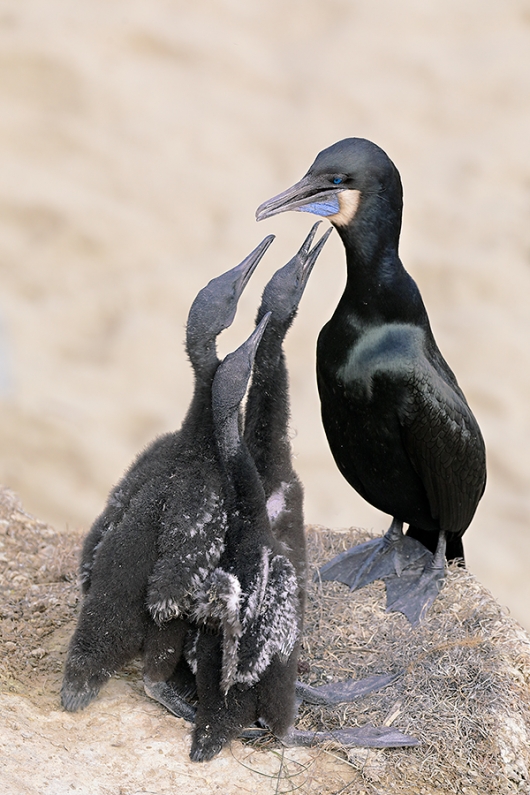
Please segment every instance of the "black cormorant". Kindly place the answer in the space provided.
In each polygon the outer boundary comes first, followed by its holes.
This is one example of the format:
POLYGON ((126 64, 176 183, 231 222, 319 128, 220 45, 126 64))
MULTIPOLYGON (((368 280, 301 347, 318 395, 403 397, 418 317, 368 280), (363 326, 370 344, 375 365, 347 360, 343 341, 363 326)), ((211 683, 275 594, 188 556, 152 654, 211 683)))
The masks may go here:
POLYGON ((401 611, 415 624, 437 595, 444 578, 444 560, 463 559, 462 536, 471 521, 486 484, 485 449, 479 428, 453 373, 437 348, 419 290, 399 259, 398 246, 402 216, 402 185, 396 166, 378 146, 364 139, 349 137, 322 151, 306 174, 297 184, 258 207, 257 220, 291 209, 326 216, 339 232, 347 254, 347 281, 344 293, 330 321, 322 328, 317 345, 317 376, 324 428, 337 466, 351 485, 375 507, 393 516, 392 526, 382 539, 371 541, 340 555, 321 569, 322 579, 338 579, 356 589, 379 577, 386 581, 388 609, 401 611), (402 532, 403 522, 409 524, 406 536, 402 532))
MULTIPOLYGON (((140 456, 111 494, 107 506, 90 531, 83 548, 81 575, 86 595, 69 651, 61 694, 63 706, 72 711, 86 706, 97 694, 102 684, 117 670, 143 648, 146 688, 162 701, 165 682, 177 668, 186 632, 190 594, 217 563, 223 548, 226 514, 223 503, 222 478, 213 432, 211 405, 211 385, 218 363, 215 344, 217 336, 233 322, 239 298, 251 275, 274 238, 269 235, 240 265, 212 281, 200 291, 189 312, 186 333, 186 347, 195 375, 194 396, 180 431, 157 440, 140 456), (168 537, 179 562, 179 577, 162 604, 152 599, 151 606, 166 617, 169 610, 174 619, 158 628, 146 608, 146 594, 149 576, 154 572, 152 586, 163 579, 165 568, 157 563, 160 558, 159 538, 165 543, 168 537)), ((189 707, 182 702, 183 716, 191 717, 189 707)), ((167 558, 162 558, 161 564, 170 563, 167 558)))

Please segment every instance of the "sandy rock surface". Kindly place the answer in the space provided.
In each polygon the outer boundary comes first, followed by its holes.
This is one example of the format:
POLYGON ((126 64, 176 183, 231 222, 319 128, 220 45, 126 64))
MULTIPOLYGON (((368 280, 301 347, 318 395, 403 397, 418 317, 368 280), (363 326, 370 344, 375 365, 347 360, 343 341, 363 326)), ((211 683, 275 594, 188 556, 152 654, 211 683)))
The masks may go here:
POLYGON ((32 700, 19 696, 0 696, 0 747, 2 755, 0 779, 5 795, 71 795, 172 795, 177 792, 189 795, 272 793, 299 789, 305 793, 330 793, 339 791, 349 773, 347 763, 323 752, 318 755, 299 749, 257 751, 237 743, 203 766, 192 763, 188 757, 190 742, 189 726, 164 713, 124 682, 114 681, 107 689, 101 701, 82 715, 70 716, 56 709, 42 708, 32 700))

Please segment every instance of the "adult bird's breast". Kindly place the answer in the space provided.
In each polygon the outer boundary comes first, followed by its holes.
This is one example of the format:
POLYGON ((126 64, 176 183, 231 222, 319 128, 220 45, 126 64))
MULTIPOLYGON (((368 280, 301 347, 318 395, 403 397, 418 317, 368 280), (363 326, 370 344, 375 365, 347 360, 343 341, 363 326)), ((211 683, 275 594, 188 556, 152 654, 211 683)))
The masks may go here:
POLYGON ((373 327, 366 330, 346 353, 343 363, 336 370, 336 379, 348 393, 355 393, 369 402, 373 392, 375 379, 379 376, 388 376, 395 379, 401 378, 406 381, 410 376, 415 366, 421 365, 425 359, 424 353, 425 333, 419 326, 397 323, 373 327))
POLYGON ((428 497, 423 476, 416 465, 413 452, 407 438, 407 426, 421 416, 426 423, 430 420, 424 404, 432 398, 426 385, 435 385, 442 380, 425 355, 425 332, 421 327, 400 323, 369 328, 358 335, 355 341, 338 358, 333 323, 324 329, 319 340, 317 367, 323 422, 333 456, 342 474, 361 495, 379 509, 412 524, 434 531, 438 529, 436 513, 428 497), (328 353, 328 345, 334 348, 333 356, 328 353))

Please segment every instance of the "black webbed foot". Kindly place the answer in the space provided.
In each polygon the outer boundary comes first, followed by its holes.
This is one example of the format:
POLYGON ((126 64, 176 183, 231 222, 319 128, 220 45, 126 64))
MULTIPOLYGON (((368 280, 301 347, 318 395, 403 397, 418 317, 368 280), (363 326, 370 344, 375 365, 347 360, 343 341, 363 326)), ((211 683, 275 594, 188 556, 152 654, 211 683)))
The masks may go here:
POLYGON ((384 580, 387 594, 387 611, 401 612, 406 616, 410 623, 414 626, 420 621, 434 601, 442 587, 445 577, 445 551, 446 545, 445 534, 441 532, 435 554, 422 570, 412 569, 403 572, 400 577, 395 577, 384 580))
POLYGON ((214 736, 205 729, 201 730, 195 729, 192 740, 190 755, 191 761, 200 762, 208 761, 218 754, 227 743, 228 739, 218 735, 214 736))
POLYGON ((311 704, 329 706, 352 701, 369 693, 374 692, 390 684, 400 677, 403 672, 400 671, 396 673, 381 675, 374 675, 358 680, 351 679, 343 681, 315 687, 300 682, 296 682, 296 695, 299 700, 311 704))
POLYGON ((318 572, 314 575, 314 580, 320 579, 324 581, 338 581, 348 585, 353 591, 358 587, 357 582, 359 573, 365 571, 367 565, 382 548, 382 539, 375 539, 363 543, 341 553, 319 568, 318 572))
POLYGON ((65 678, 61 690, 61 701, 62 705, 67 711, 74 712, 85 708, 99 693, 101 686, 101 682, 97 681, 92 684, 86 681, 81 684, 76 684, 72 681, 65 678))
POLYGON ((144 689, 147 695, 160 703, 174 715, 190 722, 195 722, 196 707, 190 704, 170 683, 162 681, 155 682, 144 675, 144 689))
POLYGON ((362 727, 354 727, 339 729, 331 731, 318 731, 314 732, 297 730, 293 726, 281 740, 283 744, 290 746, 312 746, 330 742, 348 747, 382 748, 415 746, 419 744, 419 740, 390 727, 374 727, 368 724, 362 727))
POLYGON ((402 522, 394 519, 387 533, 381 538, 368 541, 338 555, 319 569, 315 579, 339 581, 349 586, 352 592, 378 579, 384 580, 390 577, 401 576, 402 572, 412 569, 424 568, 433 555, 418 541, 402 533, 402 522))

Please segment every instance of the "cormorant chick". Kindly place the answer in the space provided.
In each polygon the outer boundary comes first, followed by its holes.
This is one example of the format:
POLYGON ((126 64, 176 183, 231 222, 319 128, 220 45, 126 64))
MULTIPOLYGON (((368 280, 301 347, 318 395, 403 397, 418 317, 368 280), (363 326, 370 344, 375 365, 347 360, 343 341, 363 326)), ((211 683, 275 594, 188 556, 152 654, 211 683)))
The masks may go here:
MULTIPOLYGON (((214 438, 211 405, 211 386, 218 363, 215 344, 217 336, 233 322, 239 298, 251 275, 274 238, 269 235, 240 265, 210 282, 198 295, 189 312, 186 333, 187 352, 195 374, 194 396, 180 431, 158 439, 140 456, 111 494, 107 506, 95 523, 84 544, 81 574, 86 595, 69 651, 61 694, 63 706, 70 711, 85 707, 97 694, 103 683, 117 670, 144 648, 146 685, 153 688, 152 695, 162 700, 165 681, 175 669, 180 658, 187 626, 186 612, 189 607, 189 596, 219 560, 223 547, 226 518, 222 488, 223 481, 214 438), (162 612, 170 608, 175 619, 159 628, 150 617, 146 607, 147 580, 154 570, 155 583, 163 580, 164 568, 155 566, 160 554, 157 540, 171 535, 171 549, 179 560, 180 576, 171 593, 172 602, 155 605, 162 612)), ((182 700, 182 714, 191 719, 194 711, 182 700)))
MULTIPOLYGON (((235 682, 248 688, 258 682, 260 716, 279 734, 283 735, 294 719, 295 682, 306 587, 306 560, 303 518, 303 489, 292 465, 288 431, 289 410, 288 377, 282 345, 295 314, 312 269, 328 237, 328 233, 310 250, 318 224, 315 224, 296 256, 273 276, 265 288, 257 318, 257 337, 253 337, 222 366, 223 372, 233 368, 240 373, 242 390, 238 391, 226 376, 220 374, 214 383, 213 399, 215 404, 223 390, 231 396, 231 411, 225 416, 217 411, 220 450, 230 471, 234 497, 234 507, 221 564, 210 590, 218 598, 224 592, 224 607, 220 610, 223 629, 221 673, 211 665, 217 640, 207 636, 199 638, 197 653, 199 704, 192 756, 195 760, 210 758, 246 724, 235 705, 223 715, 229 723, 221 728, 215 716, 219 697, 225 697, 235 682), (249 356, 255 361, 246 407, 244 440, 239 438, 239 464, 228 453, 223 433, 228 429, 239 436, 236 419, 251 371, 249 356), (282 633, 290 637, 288 655, 282 633), (268 316, 266 329, 258 332, 268 316), (257 339, 263 337, 256 354, 257 339)), ((230 697, 240 705, 246 700, 235 690, 230 697)), ((210 595, 203 606, 210 613, 213 599, 210 595)), ((256 708, 251 709, 247 716, 247 724, 256 708)))
POLYGON ((262 483, 239 429, 240 405, 248 386, 255 352, 270 316, 266 315, 248 340, 219 365, 212 389, 212 406, 219 454, 225 468, 228 526, 225 536, 225 547, 219 566, 210 577, 203 597, 197 605, 196 616, 199 622, 210 626, 214 634, 202 631, 198 635, 196 651, 198 707, 190 757, 197 762, 211 758, 247 725, 262 717, 275 733, 283 735, 294 719, 296 664, 288 665, 301 630, 299 586, 294 568, 272 535, 262 483), (259 698, 263 687, 267 692, 268 670, 275 656, 280 660, 285 675, 274 682, 275 691, 272 710, 259 698))
POLYGON ((436 597, 444 578, 444 560, 463 559, 462 536, 471 521, 486 484, 485 449, 479 427, 452 372, 437 347, 419 290, 399 259, 398 246, 402 215, 402 190, 400 176, 394 164, 380 148, 365 139, 347 138, 322 151, 306 174, 297 184, 258 207, 257 220, 291 209, 326 216, 337 229, 346 249, 347 281, 344 293, 330 321, 321 329, 317 349, 317 375, 324 428, 337 466, 351 485, 372 505, 394 517, 387 535, 344 553, 321 568, 321 578, 344 581, 354 590, 378 578, 385 579, 388 609, 401 611, 415 624, 436 597), (406 537, 402 532, 403 522, 409 525, 406 537))
POLYGON ((295 683, 304 605, 306 568, 301 486, 293 470, 287 433, 289 411, 287 374, 282 347, 283 340, 293 320, 308 277, 329 233, 310 251, 316 224, 297 255, 273 276, 264 291, 254 334, 235 352, 227 357, 217 371, 212 391, 216 434, 227 477, 227 493, 232 493, 232 505, 228 505, 229 524, 219 568, 214 571, 195 614, 204 629, 198 634, 195 652, 199 704, 190 758, 200 762, 211 758, 234 736, 255 736, 255 730, 241 731, 256 720, 290 745, 309 745, 334 739, 348 745, 370 745, 380 747, 417 744, 415 739, 384 727, 344 729, 337 733, 299 731, 293 727, 297 696, 322 705, 349 700, 388 684, 395 676, 374 676, 366 680, 314 688, 295 683), (239 406, 247 387, 254 358, 254 372, 247 402, 245 438, 240 437, 239 406), (251 447, 261 465, 257 467, 250 453, 251 447))
POLYGON ((311 246, 320 222, 316 223, 294 257, 274 274, 264 289, 256 320, 257 326, 266 314, 272 313, 255 356, 251 383, 249 388, 245 411, 244 439, 255 464, 264 489, 269 519, 274 537, 285 546, 286 554, 295 568, 302 592, 305 596, 307 568, 303 512, 303 487, 293 467, 289 431, 289 382, 283 343, 294 319, 309 277, 319 255, 332 230, 327 231, 311 251, 311 246))

